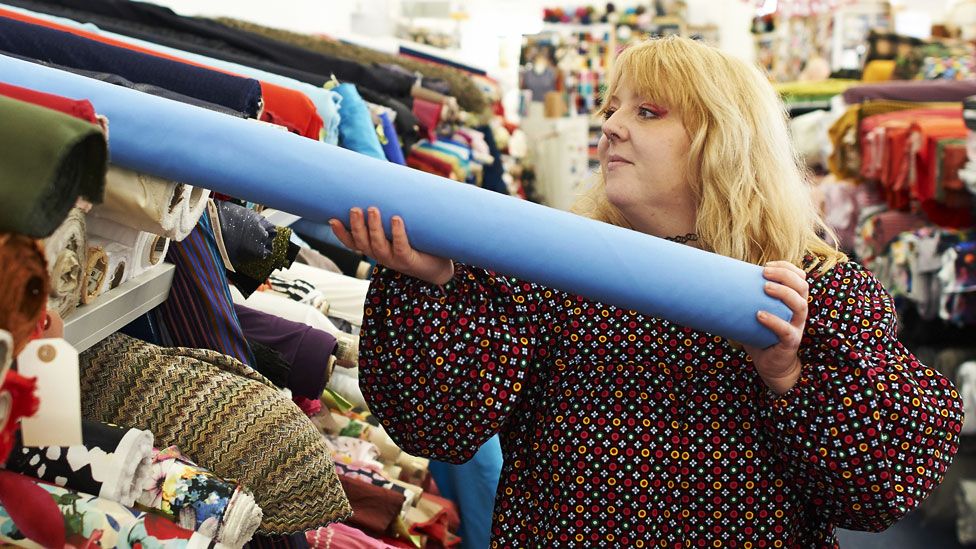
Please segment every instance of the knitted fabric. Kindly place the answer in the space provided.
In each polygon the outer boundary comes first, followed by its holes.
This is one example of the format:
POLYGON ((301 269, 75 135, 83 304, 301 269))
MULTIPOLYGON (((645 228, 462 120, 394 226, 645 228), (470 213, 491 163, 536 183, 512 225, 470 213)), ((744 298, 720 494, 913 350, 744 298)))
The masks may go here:
POLYGON ((316 528, 349 516, 351 509, 336 476, 328 448, 309 419, 284 395, 260 374, 234 359, 209 350, 159 347, 116 333, 84 353, 81 358, 82 411, 85 418, 132 426, 154 432, 158 446, 176 445, 196 463, 223 478, 236 480, 253 493, 264 514, 259 532, 266 534, 289 534, 316 528))

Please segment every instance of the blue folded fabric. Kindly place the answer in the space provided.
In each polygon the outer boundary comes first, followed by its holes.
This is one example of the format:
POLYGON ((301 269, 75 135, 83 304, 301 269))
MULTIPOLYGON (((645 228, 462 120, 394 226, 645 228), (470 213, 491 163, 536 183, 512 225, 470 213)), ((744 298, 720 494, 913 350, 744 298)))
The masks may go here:
POLYGON ((0 55, 0 79, 21 86, 70 97, 87 98, 112 121, 110 161, 127 168, 257 202, 319 222, 332 218, 347 219, 350 207, 378 206, 388 230, 391 215, 403 216, 413 244, 417 249, 536 282, 756 346, 769 346, 778 340, 756 320, 756 312, 762 308, 787 320, 792 314, 782 302, 765 295, 761 267, 456 182, 256 124, 0 55))
POLYGON ((389 113, 383 111, 380 116, 385 137, 386 137, 386 143, 382 145, 387 159, 391 162, 401 165, 406 163, 398 136, 394 125, 390 118, 389 113))
POLYGON ((353 84, 343 83, 336 87, 335 91, 341 95, 339 132, 340 136, 340 144, 347 149, 382 160, 386 159, 366 104, 353 84))
POLYGON ((138 84, 150 84, 244 113, 250 117, 256 117, 260 109, 261 99, 260 83, 256 80, 239 77, 113 46, 61 31, 0 17, 0 51, 88 71, 113 73, 138 84))

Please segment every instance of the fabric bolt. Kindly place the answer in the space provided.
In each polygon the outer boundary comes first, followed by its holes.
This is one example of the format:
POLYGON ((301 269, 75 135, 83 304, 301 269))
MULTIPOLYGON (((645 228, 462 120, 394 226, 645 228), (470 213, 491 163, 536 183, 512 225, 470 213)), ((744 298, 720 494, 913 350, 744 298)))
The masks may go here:
POLYGON ((329 315, 329 303, 325 298, 321 291, 317 290, 314 285, 306 281, 298 279, 291 279, 272 274, 268 280, 272 290, 286 296, 292 300, 311 305, 325 314, 329 315))
POLYGON ((339 126, 341 146, 362 154, 381 160, 387 160, 372 122, 367 106, 354 85, 347 82, 336 87, 335 91, 342 96, 341 113, 342 117, 339 126))
MULTIPOLYGON (((235 266, 250 260, 262 260, 267 258, 273 253, 276 227, 260 214, 252 210, 228 201, 215 201, 222 238, 219 243, 225 251, 231 264, 235 266)), ((211 218, 211 224, 216 226, 215 220, 211 218)))
POLYGON ((247 340, 252 351, 255 361, 252 366, 255 370, 270 381, 276 386, 280 388, 287 388, 289 376, 292 367, 290 363, 284 358, 280 352, 251 338, 247 340))
POLYGON ((504 458, 492 533, 494 546, 533 546, 584 542, 593 547, 684 541, 689 530, 706 545, 779 543, 806 547, 835 545, 834 528, 882 529, 920 503, 932 486, 938 484, 957 446, 962 404, 948 380, 920 364, 897 340, 893 302, 874 277, 855 263, 842 263, 823 275, 810 277, 810 313, 799 356, 805 368, 796 386, 780 398, 767 391, 743 351, 718 336, 456 263, 456 277, 441 289, 384 269, 374 275, 363 328, 360 365, 364 392, 371 409, 403 451, 455 463, 465 461, 492 435, 500 434, 504 458), (664 487, 684 467, 697 472, 686 487, 664 487), (625 478, 647 488, 625 490, 631 499, 607 498, 625 478), (732 499, 753 515, 728 516, 714 512, 732 499), (629 528, 607 527, 611 503, 619 516, 630 516, 629 528), (854 444, 889 436, 888 455, 876 446, 854 444), (837 412, 807 413, 814 406, 829 406, 837 412), (557 491, 563 479, 579 489, 557 491), (430 337, 414 336, 437 323, 430 337), (735 450, 722 446, 735 437, 735 450), (615 337, 633 344, 613 345, 615 337), (703 357, 691 349, 708 349, 703 357), (885 421, 871 419, 875 410, 885 421))
MULTIPOLYGON (((939 154, 939 141, 943 139, 957 139, 958 149, 965 151, 961 141, 965 138, 967 131, 961 117, 951 119, 924 119, 916 120, 911 127, 909 139, 912 153, 910 173, 914 175, 911 184, 912 194, 919 202, 922 209, 934 223, 951 228, 967 227, 971 224, 971 211, 968 193, 959 185, 953 195, 957 200, 941 202, 938 190, 940 180, 940 171, 952 171, 952 176, 958 181, 957 174, 959 165, 958 156, 953 170, 951 166, 943 166, 944 156, 939 154)), ((942 176, 949 177, 947 172, 942 176)))
POLYGON ((365 409, 369 408, 359 386, 359 377, 358 368, 343 368, 341 367, 336 369, 327 386, 328 389, 338 394, 355 406, 365 409))
POLYGON ((238 288, 232 287, 231 292, 233 302, 261 312, 294 322, 303 324, 332 335, 338 339, 347 339, 353 337, 348 334, 344 334, 331 320, 314 307, 294 301, 274 292, 256 292, 245 298, 238 288))
POLYGON ((106 255, 107 265, 105 270, 106 274, 106 278, 103 287, 103 292, 116 288, 128 280, 130 276, 130 272, 128 265, 133 256, 133 250, 123 244, 103 239, 99 237, 88 237, 88 244, 95 248, 101 249, 106 255))
POLYGON ((63 447, 25 447, 19 443, 13 450, 5 466, 8 470, 49 482, 68 489, 93 495, 131 507, 151 482, 150 467, 153 449, 153 436, 151 432, 121 427, 105 423, 82 420, 82 445, 63 447))
POLYGON ((75 117, 93 124, 98 124, 98 120, 93 106, 86 100, 75 100, 7 84, 0 82, 0 95, 52 109, 75 117))
POLYGON ((189 189, 184 184, 165 180, 111 165, 106 176, 105 197, 103 203, 92 209, 91 216, 107 219, 128 227, 166 237, 175 240, 182 240, 187 235, 180 233, 180 223, 185 204, 189 199, 189 189))
POLYGON ((336 350, 336 338, 330 334, 301 323, 288 320, 241 305, 234 305, 245 336, 270 347, 281 353, 283 358, 292 366, 288 378, 288 388, 296 395, 318 400, 324 390, 329 378, 328 358, 336 350))
POLYGON ((198 466, 188 459, 175 446, 160 450, 151 450, 152 487, 140 494, 138 502, 141 506, 159 511, 182 527, 196 532, 232 548, 240 548, 250 539, 260 526, 262 514, 253 497, 240 486, 220 479, 211 472, 198 466))
MULTIPOLYGON (((306 95, 314 96, 321 95, 314 87, 306 84, 300 86, 288 85, 289 80, 264 72, 184 52, 91 28, 67 19, 50 17, 7 6, 0 8, 0 15, 62 31, 110 45, 208 69, 212 68, 226 73, 259 79, 262 92, 264 113, 296 130, 304 136, 317 139, 322 130, 323 120, 315 114, 320 107, 317 102, 314 106, 306 95)), ((135 84, 120 76, 107 73, 89 73, 88 76, 154 94, 240 117, 247 117, 248 113, 231 109, 156 86, 141 83, 135 84)), ((333 103, 327 104, 319 97, 323 112, 334 116, 335 108, 333 103)), ((291 84, 300 84, 292 80, 291 84)))
POLYGON ((94 237, 121 244, 128 250, 131 250, 131 257, 127 256, 126 261, 129 271, 129 277, 133 278, 162 263, 170 247, 170 242, 167 238, 124 226, 107 219, 89 215, 86 219, 86 228, 89 238, 94 237))
POLYGON ((347 321, 357 326, 361 324, 364 312, 364 305, 369 286, 368 281, 340 274, 333 273, 307 265, 299 263, 293 263, 288 269, 281 271, 281 277, 297 281, 304 281, 309 283, 323 294, 329 303, 328 315, 337 318, 347 321))
POLYGON ((38 323, 45 317, 45 299, 49 291, 49 278, 45 268, 45 261, 42 249, 37 240, 18 234, 0 233, 0 303, 0 330, 5 330, 11 336, 13 345, 11 356, 16 357, 30 340, 37 329, 38 323))
POLYGON ((482 126, 475 128, 483 134, 485 142, 488 148, 488 153, 492 158, 491 163, 486 166, 484 173, 484 182, 482 186, 488 190, 507 195, 509 192, 503 178, 505 171, 503 164, 501 152, 498 147, 494 137, 494 133, 489 126, 482 126))
POLYGON ((246 364, 251 364, 253 359, 234 309, 224 267, 220 257, 209 217, 205 215, 200 217, 196 228, 182 242, 174 243, 168 248, 165 259, 176 267, 173 281, 168 299, 155 309, 153 315, 161 327, 163 341, 166 345, 210 349, 232 357, 246 364))
POLYGON ((937 101, 948 102, 962 102, 965 98, 976 94, 976 81, 895 81, 891 82, 858 85, 847 88, 843 93, 844 101, 850 105, 862 103, 872 100, 886 99, 891 100, 925 102, 937 101))
POLYGON ((63 222, 79 196, 94 202, 101 202, 107 158, 107 149, 105 137, 97 126, 81 119, 37 105, 0 95, 0 117, 4 122, 0 127, 0 182, 0 200, 6 205, 6 213, 0 221, 0 231, 16 232, 37 238, 48 237, 63 222), (31 185, 17 184, 22 181, 30 181, 31 185))
POLYGON ((351 206, 375 205, 388 216, 400 214, 411 228, 411 239, 417 249, 538 281, 608 303, 626 306, 746 343, 767 346, 777 338, 756 319, 757 308, 785 318, 790 312, 783 303, 764 293, 760 267, 617 227, 467 185, 451 185, 425 174, 269 128, 42 67, 0 56, 0 68, 8 81, 54 93, 64 88, 75 93, 84 92, 95 107, 113 119, 113 161, 123 166, 257 202, 320 222, 347 214, 351 206), (167 155, 158 155, 159 144, 145 135, 166 136, 167 155), (215 147, 233 156, 234 162, 214 162, 215 147), (632 257, 625 271, 611 257, 632 257), (185 124, 187 111, 193 110, 193 124, 185 124), (571 263, 560 269, 555 259, 571 263), (200 141, 212 146, 201 149, 200 141))
POLYGON ((103 421, 122 420, 154 432, 159 446, 176 445, 195 462, 223 479, 234 479, 249 490, 264 513, 259 532, 272 535, 289 534, 324 526, 335 520, 342 520, 350 511, 336 477, 333 464, 320 434, 289 398, 253 370, 233 358, 209 350, 159 347, 116 333, 81 355, 83 416, 103 421))
POLYGON ((384 112, 380 114, 382 128, 386 139, 382 146, 385 155, 387 160, 401 165, 405 165, 405 160, 402 147, 395 127, 389 113, 384 112))
POLYGON ((370 536, 358 529, 344 524, 338 523, 317 530, 306 532, 307 541, 312 549, 393 549, 391 545, 370 536))
POLYGON ((104 249, 95 245, 89 240, 83 275, 84 273, 83 286, 81 296, 81 304, 87 304, 92 303, 104 291, 109 274, 109 266, 108 257, 104 249))
POLYGON ((405 501, 405 496, 392 490, 377 486, 365 481, 340 475, 339 479, 348 498, 353 514, 346 519, 345 523, 351 526, 373 534, 381 535, 386 532, 398 517, 405 501))
POLYGON ((444 107, 442 104, 433 102, 422 98, 418 98, 414 100, 413 111, 425 133, 426 138, 431 141, 436 140, 436 129, 440 123, 444 107))
MULTIPOLYGON (((55 503, 53 514, 39 513, 29 518, 31 525, 26 525, 14 520, 11 516, 12 509, 6 505, 0 508, 0 541, 13 546, 40 549, 42 545, 25 536, 22 529, 30 526, 51 528, 55 521, 63 524, 62 531, 67 545, 81 547, 87 544, 124 549, 159 547, 177 549, 203 549, 224 547, 210 539, 177 526, 168 520, 155 514, 141 512, 105 499, 68 490, 57 486, 27 480, 33 490, 43 490, 49 502, 55 503)), ((6 480, 14 477, 26 479, 8 471, 0 471, 0 478, 6 480)))
POLYGON ((367 102, 387 108, 396 113, 393 123, 401 142, 406 149, 412 146, 420 137, 418 133, 419 129, 419 121, 412 112, 413 98, 394 98, 374 91, 364 87, 358 87, 357 89, 361 97, 367 102))
POLYGON ((50 283, 50 290, 48 298, 48 308, 58 312, 62 318, 67 318, 80 303, 84 277, 84 268, 87 257, 87 240, 85 215, 80 209, 76 208, 71 210, 66 218, 56 230, 44 242, 44 252, 50 283))
POLYGON ((0 50, 45 61, 92 71, 113 73, 136 82, 155 85, 212 103, 245 113, 250 117, 256 117, 261 107, 261 86, 256 80, 238 77, 114 46, 65 32, 0 16, 0 50))

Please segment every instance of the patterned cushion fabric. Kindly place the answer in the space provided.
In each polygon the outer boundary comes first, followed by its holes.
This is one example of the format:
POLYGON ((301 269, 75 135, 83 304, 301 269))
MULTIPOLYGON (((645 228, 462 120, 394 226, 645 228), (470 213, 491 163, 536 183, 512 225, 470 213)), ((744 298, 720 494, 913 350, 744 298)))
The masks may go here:
POLYGON ((116 333, 81 355, 81 384, 83 416, 89 419, 136 427, 154 432, 157 447, 177 445, 190 459, 226 479, 234 479, 251 491, 265 514, 259 532, 267 534, 290 534, 320 527, 347 517, 352 512, 336 475, 328 447, 311 422, 291 400, 255 371, 232 358, 209 350, 160 347, 116 333))

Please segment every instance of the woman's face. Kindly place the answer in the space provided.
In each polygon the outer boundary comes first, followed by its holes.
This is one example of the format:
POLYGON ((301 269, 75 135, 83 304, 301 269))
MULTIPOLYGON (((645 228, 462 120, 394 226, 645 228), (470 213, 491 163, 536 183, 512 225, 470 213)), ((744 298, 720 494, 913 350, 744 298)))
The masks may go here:
POLYGON ((687 165, 690 142, 686 129, 678 113, 669 110, 668 105, 655 105, 638 95, 626 78, 619 83, 615 94, 608 99, 598 150, 601 167, 605 179, 607 197, 635 226, 639 220, 647 220, 694 210, 695 202, 687 174, 687 165))

